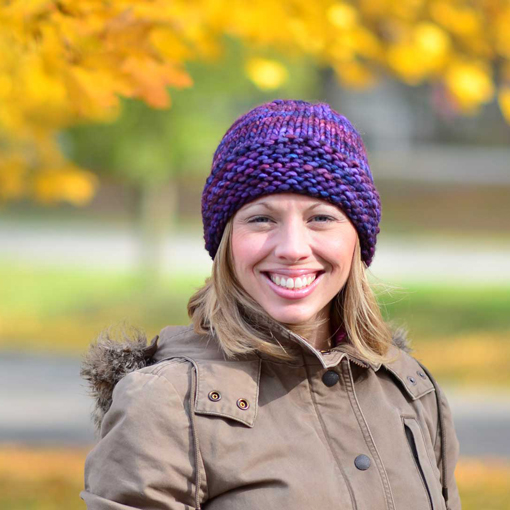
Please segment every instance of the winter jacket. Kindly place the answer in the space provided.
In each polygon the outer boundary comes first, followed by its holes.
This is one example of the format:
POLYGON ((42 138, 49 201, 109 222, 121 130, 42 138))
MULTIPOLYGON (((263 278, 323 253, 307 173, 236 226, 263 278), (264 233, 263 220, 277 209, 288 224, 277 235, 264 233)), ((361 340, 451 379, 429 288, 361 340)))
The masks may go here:
POLYGON ((92 385, 97 402, 95 417, 100 439, 87 457, 85 467, 85 489, 79 494, 90 510, 166 509, 243 510, 281 509, 304 510, 328 509, 357 510, 461 510, 461 505, 454 473, 460 450, 447 397, 424 366, 414 358, 404 332, 394 333, 391 354, 398 354, 398 360, 385 364, 372 364, 361 358, 347 341, 328 351, 319 351, 299 336, 301 359, 284 363, 259 353, 228 361, 212 336, 195 334, 191 326, 165 327, 148 347, 145 338, 120 344, 106 338, 92 347, 83 366, 83 375, 92 385))

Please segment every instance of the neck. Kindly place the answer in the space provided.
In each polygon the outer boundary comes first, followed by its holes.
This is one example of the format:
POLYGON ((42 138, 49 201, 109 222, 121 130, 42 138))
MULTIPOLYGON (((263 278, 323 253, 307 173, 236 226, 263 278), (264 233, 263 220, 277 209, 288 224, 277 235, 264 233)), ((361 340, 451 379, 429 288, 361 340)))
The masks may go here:
POLYGON ((331 332, 330 325, 329 321, 320 326, 308 339, 309 343, 319 350, 326 350, 331 348, 332 344, 331 332))
POLYGON ((331 328, 331 321, 330 308, 326 307, 316 315, 315 320, 323 320, 324 322, 318 326, 312 326, 310 323, 297 325, 288 325, 289 329, 303 338, 317 350, 328 350, 334 345, 333 336, 334 333, 331 328))
POLYGON ((316 318, 317 320, 322 319, 322 320, 327 319, 325 322, 313 330, 307 337, 307 341, 314 347, 319 350, 326 350, 331 348, 333 343, 332 338, 331 322, 330 311, 329 307, 327 307, 318 313, 316 318))

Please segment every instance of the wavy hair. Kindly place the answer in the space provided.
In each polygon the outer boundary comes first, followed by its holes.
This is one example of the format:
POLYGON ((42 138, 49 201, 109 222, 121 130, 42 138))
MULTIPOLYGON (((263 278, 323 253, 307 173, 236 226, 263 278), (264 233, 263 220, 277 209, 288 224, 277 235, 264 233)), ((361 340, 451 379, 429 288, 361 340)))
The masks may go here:
POLYGON ((292 336, 297 334, 305 339, 310 333, 331 319, 331 331, 336 332, 343 326, 347 334, 348 341, 359 356, 371 363, 386 363, 395 359, 387 357, 393 336, 393 324, 385 321, 373 290, 367 278, 367 265, 362 261, 358 236, 350 272, 345 284, 331 302, 330 318, 319 318, 305 324, 288 324, 280 322, 271 317, 241 286, 235 274, 231 246, 233 218, 226 225, 217 253, 213 261, 211 276, 206 279, 205 284, 194 293, 189 300, 187 310, 195 332, 199 334, 213 334, 217 339, 226 356, 233 357, 254 352, 259 352, 276 359, 289 361, 298 359, 300 350, 292 336))

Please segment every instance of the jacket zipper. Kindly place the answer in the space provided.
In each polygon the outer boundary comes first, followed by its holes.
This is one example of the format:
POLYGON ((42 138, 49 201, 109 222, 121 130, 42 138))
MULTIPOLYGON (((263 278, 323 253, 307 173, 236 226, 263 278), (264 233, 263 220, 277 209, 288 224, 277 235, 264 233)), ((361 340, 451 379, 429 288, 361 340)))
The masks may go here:
POLYGON ((419 459, 418 454, 414 440, 413 434, 410 428, 404 423, 406 437, 414 458, 423 483, 426 489, 431 510, 434 510, 431 494, 424 475, 419 459))
POLYGON ((349 355, 349 360, 354 363, 364 368, 367 368, 367 365, 359 361, 355 361, 357 360, 350 356, 349 355))
MULTIPOLYGON (((348 353, 344 353, 348 358, 349 360, 358 365, 364 368, 368 368, 370 365, 360 360, 359 361, 350 354, 348 353)), ((324 349, 319 351, 322 355, 328 355, 332 353, 334 349, 324 349)), ((340 351, 338 352, 342 352, 344 351, 340 351)))

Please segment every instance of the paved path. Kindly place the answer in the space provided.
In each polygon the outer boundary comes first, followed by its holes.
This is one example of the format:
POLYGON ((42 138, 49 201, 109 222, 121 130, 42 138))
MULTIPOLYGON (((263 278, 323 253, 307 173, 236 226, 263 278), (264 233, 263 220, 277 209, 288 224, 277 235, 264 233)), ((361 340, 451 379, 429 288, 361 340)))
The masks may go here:
MULTIPOLYGON (((433 282, 461 282, 510 283, 510 240, 504 241, 442 239, 407 236, 400 238, 379 234, 377 252, 370 269, 372 275, 389 283, 407 280, 433 282)), ((126 270, 135 265, 137 254, 137 239, 131 230, 103 225, 86 226, 82 225, 58 226, 45 223, 33 224, 15 223, 4 220, 0 222, 0 259, 5 258, 28 264, 49 264, 57 267, 72 266, 87 269, 98 268, 116 270, 126 270)), ((211 260, 203 246, 202 233, 197 231, 186 235, 181 235, 167 239, 163 251, 163 269, 167 272, 210 274, 211 260)))
MULTIPOLYGON (((89 444, 94 441, 93 430, 89 417, 92 406, 92 399, 88 397, 86 383, 79 378, 80 360, 74 358, 33 356, 1 353, 0 358, 0 442, 19 441, 31 444, 89 444)), ((510 458, 510 394, 459 393, 450 388, 444 387, 454 414, 454 420, 463 455, 492 455, 510 458)))

